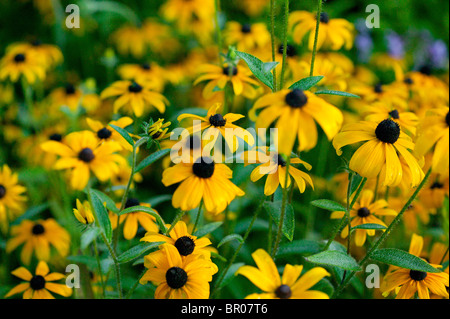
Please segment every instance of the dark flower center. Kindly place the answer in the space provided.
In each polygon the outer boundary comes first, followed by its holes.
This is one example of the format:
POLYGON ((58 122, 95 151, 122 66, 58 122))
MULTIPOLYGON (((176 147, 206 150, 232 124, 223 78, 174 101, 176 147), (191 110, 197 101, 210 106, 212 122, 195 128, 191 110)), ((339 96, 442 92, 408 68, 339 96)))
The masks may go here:
POLYGON ((424 280, 427 276, 427 273, 425 272, 414 270, 410 270, 410 275, 411 279, 412 279, 416 281, 420 281, 424 280))
POLYGON ((39 235, 44 233, 45 231, 45 227, 44 229, 43 225, 39 224, 35 224, 32 229, 32 233, 35 235, 39 235))
POLYGON ((15 54, 14 61, 17 63, 21 63, 25 61, 25 59, 26 59, 24 54, 17 54, 16 56, 15 54))
POLYGON ((285 167, 287 164, 283 157, 279 154, 277 154, 277 159, 276 157, 277 164, 283 167, 285 167))
POLYGON ((67 95, 71 95, 75 93, 75 87, 71 84, 67 84, 65 87, 66 96, 67 95))
POLYGON ((447 126, 450 126, 450 112, 448 112, 446 116, 446 122, 447 126))
POLYGON ((433 189, 441 189, 445 186, 441 183, 439 182, 434 182, 431 186, 430 188, 433 189))
POLYGON ((31 45, 36 47, 42 45, 42 41, 37 39, 37 40, 32 41, 31 44, 31 45))
POLYGON ((286 95, 285 100, 286 104, 294 108, 298 108, 302 107, 307 103, 308 99, 303 90, 297 89, 295 89, 286 95))
POLYGON ((186 284, 188 277, 186 271, 178 267, 171 267, 166 273, 166 280, 169 287, 173 289, 177 289, 182 287, 186 284))
POLYGON ((226 119, 220 114, 216 114, 212 116, 210 116, 209 120, 210 124, 216 127, 220 127, 225 126, 226 122, 226 119))
POLYGON ((250 33, 251 31, 251 25, 249 24, 243 24, 241 30, 242 33, 250 33))
POLYGON ((191 150, 198 149, 200 148, 201 142, 198 136, 194 135, 191 135, 186 141, 186 147, 187 147, 191 150))
POLYGON ((143 86, 141 86, 135 82, 133 82, 128 88, 129 92, 136 93, 137 93, 141 92, 143 88, 141 87, 143 86))
POLYGON ((431 75, 432 71, 432 69, 430 65, 426 65, 422 66, 419 70, 419 72, 425 75, 431 75))
POLYGON ((329 17, 327 13, 323 12, 321 12, 320 15, 320 22, 328 24, 326 23, 329 23, 329 17))
POLYGON ((128 208, 136 206, 140 206, 140 201, 138 199, 134 198, 128 198, 125 205, 125 208, 128 208))
POLYGON ((389 114, 392 118, 397 119, 399 119, 400 118, 398 110, 394 110, 390 112, 389 113, 389 114))
POLYGON ((195 244, 193 239, 187 236, 183 236, 183 237, 178 238, 175 243, 175 246, 178 250, 181 256, 187 256, 189 255, 193 252, 195 248, 195 244))
POLYGON ((400 128, 399 124, 390 119, 386 119, 379 123, 375 131, 376 136, 379 140, 383 142, 392 144, 396 142, 398 139, 400 135, 400 128))
POLYGON ((79 152, 78 157, 81 161, 88 163, 92 161, 95 157, 94 153, 93 153, 92 149, 88 148, 84 148, 79 152))
POLYGON ((213 175, 215 167, 215 165, 213 161, 211 159, 210 163, 205 162, 202 157, 201 162, 197 162, 193 164, 193 172, 197 177, 204 178, 209 178, 213 175))
POLYGON ((141 68, 144 70, 150 70, 151 68, 149 64, 147 63, 145 63, 141 65, 141 68))
POLYGON ((97 136, 101 139, 109 139, 107 138, 111 137, 112 133, 110 130, 105 127, 101 129, 97 132, 97 136))
MULTIPOLYGON (((295 47, 291 45, 287 44, 286 49, 286 55, 289 57, 293 57, 297 56, 297 51, 295 47)), ((278 52, 279 54, 283 54, 284 52, 284 46, 282 43, 279 47, 278 52)))
POLYGON ((2 185, 0 185, 0 199, 4 197, 6 194, 6 188, 2 185))
POLYGON ((407 84, 411 85, 412 84, 415 82, 410 78, 406 78, 405 80, 404 78, 404 83, 407 84))
POLYGON ((374 92, 377 93, 382 93, 383 91, 383 87, 381 83, 379 83, 375 85, 374 88, 374 92))
POLYGON ((276 296, 281 299, 288 299, 291 297, 292 293, 292 292, 289 286, 287 285, 280 285, 275 291, 276 296))
POLYGON ((40 290, 44 288, 45 286, 46 281, 45 280, 41 275, 37 275, 33 277, 32 277, 30 281, 30 287, 34 290, 40 290))
POLYGON ((361 207, 363 208, 358 209, 357 213, 359 217, 363 218, 364 217, 368 217, 371 213, 369 209, 365 207, 361 207))
POLYGON ((223 74, 227 75, 228 76, 236 76, 238 72, 238 70, 236 66, 228 67, 230 66, 226 66, 224 67, 223 68, 223 74))
POLYGON ((152 135, 151 135, 153 139, 156 139, 160 137, 163 131, 161 130, 160 130, 156 132, 152 135))
POLYGON ((49 136, 49 140, 60 142, 62 139, 62 135, 60 134, 54 133, 56 134, 53 134, 49 136))

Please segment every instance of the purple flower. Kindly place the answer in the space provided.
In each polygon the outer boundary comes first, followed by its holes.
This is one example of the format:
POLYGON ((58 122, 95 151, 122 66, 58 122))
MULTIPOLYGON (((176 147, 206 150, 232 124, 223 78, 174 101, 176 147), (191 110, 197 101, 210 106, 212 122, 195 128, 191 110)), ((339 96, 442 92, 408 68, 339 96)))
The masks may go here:
POLYGON ((396 33, 393 31, 389 31, 389 33, 385 36, 386 42, 387 40, 388 53, 390 56, 398 59, 402 59, 404 57, 405 53, 405 43, 401 36, 396 33))
POLYGON ((438 68, 443 68, 447 66, 448 62, 448 51, 445 43, 441 40, 435 40, 428 48, 428 50, 430 61, 433 67, 438 68))

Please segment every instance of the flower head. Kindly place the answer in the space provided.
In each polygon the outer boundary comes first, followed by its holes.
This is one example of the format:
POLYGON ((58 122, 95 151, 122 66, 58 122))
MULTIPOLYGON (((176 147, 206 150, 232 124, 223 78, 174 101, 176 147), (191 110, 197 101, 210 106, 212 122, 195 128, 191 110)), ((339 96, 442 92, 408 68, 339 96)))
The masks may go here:
POLYGON ((95 220, 94 215, 93 215, 90 203, 86 200, 83 204, 78 198, 76 201, 76 208, 73 208, 73 212, 76 218, 80 223, 85 224, 92 224, 95 220))
POLYGON ((26 191, 26 188, 18 184, 18 177, 17 173, 12 173, 12 172, 8 165, 4 164, 0 169, 0 226, 3 231, 5 231, 8 225, 8 222, 12 221, 15 217, 23 211, 23 205, 26 200, 26 198, 23 193, 26 191))

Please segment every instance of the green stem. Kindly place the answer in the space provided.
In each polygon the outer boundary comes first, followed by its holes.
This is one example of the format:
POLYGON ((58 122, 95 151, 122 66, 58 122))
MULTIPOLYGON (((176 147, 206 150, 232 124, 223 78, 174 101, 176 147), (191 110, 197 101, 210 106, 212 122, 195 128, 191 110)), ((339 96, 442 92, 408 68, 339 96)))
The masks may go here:
MULTIPOLYGON (((380 237, 363 259, 359 263, 361 269, 371 257, 374 251, 376 251, 378 248, 390 234, 398 223, 399 223, 403 215, 408 208, 415 199, 426 183, 428 179, 431 174, 431 168, 430 168, 421 183, 412 195, 399 213, 391 223, 386 230, 380 237)), ((337 297, 345 288, 356 273, 354 270, 341 285, 337 288, 333 297, 337 297)))
POLYGON ((199 206, 195 222, 194 227, 192 231, 192 233, 195 233, 196 230, 200 219, 201 211, 203 203, 203 201, 201 201, 199 206))
POLYGON ((313 76, 314 71, 315 55, 316 57, 317 47, 318 38, 320 22, 320 17, 322 10, 322 0, 318 0, 318 6, 316 26, 315 31, 315 35, 313 48, 311 62, 310 76, 313 76))
POLYGON ((104 242, 113 260, 115 269, 116 278, 118 294, 120 299, 123 299, 122 288, 121 280, 120 265, 118 261, 117 257, 112 246, 109 243, 103 232, 101 234, 104 242))
POLYGON ((166 233, 166 236, 169 236, 170 233, 178 222, 178 220, 179 222, 184 215, 185 215, 185 211, 179 211, 179 212, 175 217, 166 233))
POLYGON ((144 275, 146 273, 147 269, 144 269, 136 281, 127 293, 125 297, 125 299, 130 299, 133 293, 139 284, 139 283, 141 279, 144 275))
MULTIPOLYGON (((276 58, 275 51, 276 53, 275 40, 275 0, 270 0, 271 23, 270 27, 271 35, 272 57, 272 61, 275 61, 275 56, 276 58)), ((274 68, 273 71, 273 92, 277 92, 277 75, 276 68, 274 68)))
POLYGON ((287 55, 287 38, 288 28, 289 8, 289 0, 285 0, 285 16, 283 45, 283 54, 282 67, 280 83, 280 88, 278 89, 282 90, 283 88, 285 72, 286 67, 287 55))
POLYGON ((257 209, 254 214, 249 226, 246 231, 244 235, 243 240, 239 245, 232 256, 223 272, 220 275, 215 285, 212 294, 211 292, 211 297, 216 294, 219 288, 225 277, 231 266, 237 257, 240 251, 248 237, 259 214, 262 208, 264 200, 261 200, 259 205, 257 209))
POLYGON ((286 210, 286 205, 288 190, 289 171, 290 163, 290 157, 288 157, 286 163, 286 169, 285 184, 283 189, 282 202, 280 217, 278 228, 274 245, 271 255, 273 259, 275 259, 281 240, 284 221, 286 210))
POLYGON ((215 14, 214 18, 215 24, 215 28, 217 40, 219 51, 219 59, 221 66, 223 63, 223 59, 222 55, 223 49, 223 45, 221 31, 219 23, 219 22, 220 0, 215 0, 215 14))
POLYGON ((97 245, 97 241, 98 240, 94 239, 93 244, 95 255, 97 262, 98 271, 100 279, 102 290, 102 295, 104 299, 105 297, 105 283, 104 283, 102 271, 100 261, 97 245))

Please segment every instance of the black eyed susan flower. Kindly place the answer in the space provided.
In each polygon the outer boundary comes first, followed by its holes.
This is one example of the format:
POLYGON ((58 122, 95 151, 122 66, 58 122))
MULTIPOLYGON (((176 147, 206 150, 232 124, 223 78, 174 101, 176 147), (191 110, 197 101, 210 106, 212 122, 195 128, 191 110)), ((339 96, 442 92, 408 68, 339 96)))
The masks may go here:
MULTIPOLYGON (((114 174, 111 179, 111 183, 114 189, 114 193, 118 196, 123 196, 123 194, 125 190, 128 183, 128 181, 131 175, 131 169, 130 165, 126 162, 125 163, 119 166, 119 170, 118 173, 114 174)), ((130 186, 130 190, 135 188, 135 183, 139 183, 143 181, 143 175, 138 172, 133 175, 133 180, 130 186)))
POLYGON ((351 158, 349 165, 350 169, 367 178, 376 178, 382 172, 380 176, 383 181, 383 186, 394 186, 399 185, 402 181, 403 172, 401 163, 399 156, 403 157, 410 169, 412 182, 411 187, 415 187, 422 181, 424 174, 415 157, 411 154, 409 150, 413 150, 415 146, 411 139, 406 134, 402 132, 399 124, 391 119, 386 119, 378 123, 363 121, 346 125, 338 135, 332 141, 338 155, 342 155, 342 147, 350 144, 354 144, 360 142, 365 142, 362 146, 358 148, 351 158))
POLYGON ((131 55, 136 58, 142 58, 146 50, 146 37, 144 32, 142 29, 132 26, 124 26, 115 31, 111 36, 112 41, 116 47, 118 52, 122 55, 131 55))
POLYGON ((155 299, 209 299, 210 287, 208 283, 212 281, 212 277, 217 271, 217 266, 209 260, 200 255, 191 254, 183 258, 175 246, 168 244, 162 244, 159 250, 144 257, 144 265, 148 269, 139 282, 144 285, 149 281, 158 286, 155 292, 155 299))
POLYGON ((241 95, 249 99, 255 98, 257 94, 257 90, 254 88, 259 86, 259 83, 251 78, 252 74, 249 69, 240 65, 235 66, 223 65, 222 67, 211 64, 203 64, 198 69, 199 77, 195 80, 194 85, 204 81, 208 81, 203 90, 203 97, 208 100, 214 97, 219 91, 224 89, 228 83, 231 83, 235 95, 239 96, 241 95))
POLYGON ((255 128, 268 128, 275 121, 277 121, 275 126, 278 130, 278 152, 282 154, 290 154, 294 146, 297 137, 298 135, 298 150, 301 151, 312 149, 317 143, 318 134, 315 121, 319 124, 330 141, 339 131, 343 122, 343 114, 339 109, 312 93, 298 89, 291 90, 286 89, 278 92, 266 95, 257 100, 249 114, 250 118, 256 121, 255 128), (264 108, 256 118, 255 111, 264 108))
POLYGON ((12 44, 7 47, 7 51, 13 51, 30 52, 36 55, 39 59, 43 61, 43 63, 47 69, 55 66, 63 62, 63 55, 60 49, 55 45, 50 44, 46 44, 39 40, 35 40, 31 42, 21 42, 12 44))
POLYGON ((294 265, 286 264, 281 278, 276 265, 268 253, 262 249, 258 249, 251 255, 258 267, 248 266, 241 266, 235 274, 244 276, 249 279, 252 283, 263 291, 263 293, 257 293, 247 296, 246 299, 329 299, 328 295, 320 291, 308 290, 325 277, 330 275, 324 268, 320 267, 313 268, 301 276, 303 265, 294 265))
POLYGON ((439 174, 448 175, 449 167, 449 130, 450 120, 449 107, 443 107, 429 110, 419 127, 418 135, 415 152, 420 156, 424 155, 434 148, 432 163, 432 171, 439 174))
POLYGON ((172 124, 169 122, 164 123, 164 119, 157 119, 159 120, 152 124, 149 123, 149 126, 147 130, 147 134, 154 140, 156 141, 160 141, 166 139, 170 137, 170 133, 167 133, 169 129, 168 127, 172 124))
MULTIPOLYGON (((122 225, 124 222, 123 230, 123 234, 125 239, 129 240, 133 239, 136 235, 140 224, 147 232, 154 232, 158 233, 159 229, 156 223, 156 219, 151 215, 141 211, 137 211, 118 216, 111 212, 109 215, 113 229, 117 229, 117 222, 122 225)), ((141 203, 138 199, 134 198, 128 198, 125 204, 124 209, 136 206, 142 206, 146 207, 151 208, 151 205, 147 203, 141 203)), ((117 204, 117 208, 120 208, 121 204, 117 204)), ((156 213, 158 211, 154 210, 156 213)))
POLYGON ((181 30, 185 30, 191 28, 190 24, 195 20, 200 20, 204 21, 213 19, 214 11, 214 0, 170 0, 161 5, 161 12, 164 17, 169 21, 175 21, 177 26, 181 30))
MULTIPOLYGON (((351 222, 351 227, 366 224, 378 224, 387 227, 386 224, 378 217, 389 216, 395 216, 398 214, 395 210, 388 208, 388 204, 383 198, 374 202, 374 193, 370 190, 363 191, 359 200, 350 212, 351 222)), ((363 246, 366 240, 367 236, 375 236, 375 230, 356 229, 354 238, 356 246, 363 246)), ((344 218, 345 212, 332 212, 331 218, 335 219, 340 218, 338 219, 344 218)), ((346 238, 348 235, 348 227, 345 227, 341 233, 341 238, 346 238)))
POLYGON ((81 190, 88 184, 91 170, 100 181, 105 182, 119 171, 119 166, 125 162, 125 159, 115 152, 122 150, 118 143, 111 141, 100 144, 95 134, 90 131, 81 131, 68 134, 63 143, 55 141, 47 141, 40 146, 46 151, 61 156, 54 165, 54 169, 59 170, 63 170, 70 169, 70 182, 72 189, 81 190))
MULTIPOLYGON (((270 153, 266 150, 262 149, 257 151, 249 151, 244 154, 248 163, 257 163, 261 164, 254 169, 251 174, 250 177, 254 183, 266 175, 267 177, 264 190, 264 194, 267 196, 273 195, 280 184, 283 189, 285 187, 286 177, 286 160, 279 154, 274 152, 270 153)), ((291 184, 291 177, 293 178, 301 193, 305 191, 307 182, 312 188, 314 188, 312 180, 309 175, 301 171, 294 166, 290 166, 289 169, 288 188, 291 184)), ((296 157, 290 158, 290 164, 301 164, 308 170, 312 169, 311 165, 296 157)))
MULTIPOLYGON (((352 49, 354 38, 354 28, 353 24, 344 19, 331 19, 327 13, 321 11, 320 18, 320 22, 317 46, 318 51, 322 48, 329 49, 336 51, 343 47, 348 50, 352 49)), ((300 44, 307 33, 309 32, 308 45, 309 50, 313 50, 315 31, 317 19, 317 15, 306 11, 293 11, 289 17, 289 28, 292 32, 293 39, 300 44)))
POLYGON ((23 76, 29 84, 33 84, 37 81, 43 81, 45 78, 45 67, 43 61, 36 56, 35 54, 28 52, 14 50, 10 50, 0 61, 0 80, 4 80, 8 79, 13 82, 19 81, 21 76, 23 76))
POLYGON ((147 242, 164 242, 168 244, 172 245, 176 247, 180 255, 184 257, 188 256, 192 254, 194 255, 199 254, 204 256, 208 259, 211 257, 210 250, 205 247, 211 245, 211 241, 207 237, 198 238, 190 234, 186 225, 185 221, 179 221, 173 228, 169 235, 170 237, 164 235, 157 232, 147 232, 145 236, 140 240, 147 242))
POLYGON ((152 63, 134 64, 124 64, 119 67, 117 71, 121 78, 125 80, 136 81, 139 83, 150 83, 158 92, 162 91, 167 80, 166 71, 153 61, 152 63))
POLYGON ((48 261, 50 257, 51 253, 50 245, 54 247, 60 256, 65 257, 69 253, 70 243, 70 234, 53 219, 49 218, 50 219, 36 221, 24 220, 18 225, 11 227, 11 239, 9 239, 6 245, 6 252, 10 253, 15 250, 18 246, 23 245, 21 252, 21 261, 25 264, 29 266, 33 252, 38 260, 48 261))
POLYGON ((163 171, 162 182, 165 186, 169 186, 181 182, 174 194, 172 198, 172 204, 174 208, 179 208, 184 211, 188 211, 199 206, 202 199, 207 211, 213 213, 218 214, 225 210, 226 208, 236 196, 243 196, 245 193, 230 181, 234 172, 224 164, 215 163, 211 158, 202 158, 195 159, 192 163, 180 163, 163 171))
MULTIPOLYGON (((430 299, 430 293, 449 299, 448 289, 449 285, 449 274, 444 272, 432 273, 395 267, 391 267, 384 279, 381 289, 385 297, 394 291, 396 294, 396 299, 411 299, 417 292, 419 299, 430 299)), ((418 257, 421 257, 423 245, 423 237, 413 234, 410 245, 409 253, 418 257)), ((442 266, 438 264, 429 264, 436 268, 441 268, 442 266)))
POLYGON ((420 200, 425 207, 430 211, 435 213, 437 209, 443 207, 444 202, 445 198, 449 196, 449 177, 437 176, 433 173, 426 187, 423 189, 419 195, 420 200))
POLYGON ((359 106, 369 104, 376 102, 380 102, 391 108, 403 111, 407 109, 408 92, 404 90, 394 83, 395 84, 387 84, 377 83, 374 85, 369 85, 361 83, 352 86, 352 93, 359 95, 362 99, 353 103, 359 106))
POLYGON ((15 276, 27 282, 25 282, 18 285, 9 291, 4 297, 7 298, 13 295, 24 292, 23 295, 23 299, 55 299, 51 292, 55 293, 64 297, 70 297, 72 294, 72 289, 65 284, 53 283, 66 277, 65 275, 58 273, 50 273, 50 269, 45 261, 40 261, 37 266, 34 277, 29 270, 24 267, 20 267, 11 272, 15 276))
POLYGON ((252 50, 258 47, 266 47, 270 42, 270 34, 265 24, 264 23, 246 24, 241 24, 235 21, 231 21, 227 23, 223 32, 224 36, 225 43, 228 45, 235 45, 239 51, 243 51, 247 52, 252 50))
POLYGON ((104 99, 112 97, 118 97, 114 103, 114 112, 116 112, 123 107, 129 112, 133 113, 138 117, 142 116, 148 105, 155 107, 160 113, 164 113, 166 106, 169 102, 164 96, 159 93, 151 91, 151 85, 129 81, 117 81, 107 88, 101 93, 101 98, 104 99))
MULTIPOLYGON (((217 103, 209 108, 207 115, 203 117, 192 114, 185 113, 180 115, 177 119, 180 123, 183 119, 190 118, 201 121, 201 124, 198 130, 204 131, 204 136, 210 136, 213 141, 216 141, 219 135, 222 135, 225 140, 228 147, 234 153, 237 149, 239 145, 237 137, 239 137, 250 145, 254 145, 254 138, 249 132, 232 123, 245 117, 244 115, 229 113, 225 115, 218 113, 219 109, 223 106, 219 103, 217 103)), ((196 126, 192 126, 189 130, 190 132, 197 130, 196 126)))
POLYGON ((79 222, 83 224, 92 224, 95 220, 94 215, 93 215, 90 203, 86 201, 82 203, 78 198, 76 201, 76 208, 73 208, 73 211, 74 215, 79 222))
POLYGON ((259 15, 267 8, 269 1, 270 0, 242 0, 237 3, 248 16, 254 17, 259 15))
POLYGON ((60 107, 66 106, 72 111, 76 111, 81 104, 82 96, 83 96, 82 91, 72 84, 68 82, 64 87, 58 88, 53 91, 50 95, 50 99, 52 106, 55 110, 59 110, 60 107))
POLYGON ((26 192, 26 188, 18 184, 18 177, 17 173, 12 172, 8 165, 4 164, 0 169, 0 226, 2 231, 6 231, 9 222, 13 220, 18 214, 22 213, 23 209, 24 209, 23 205, 26 200, 24 193, 26 192))
POLYGON ((132 124, 133 120, 129 117, 123 117, 115 121, 112 121, 106 125, 104 125, 99 121, 94 120, 90 118, 86 118, 86 122, 91 129, 96 135, 98 139, 102 142, 113 141, 118 143, 122 148, 132 152, 132 147, 116 130, 109 126, 110 124, 117 126, 121 128, 125 128, 132 124))

